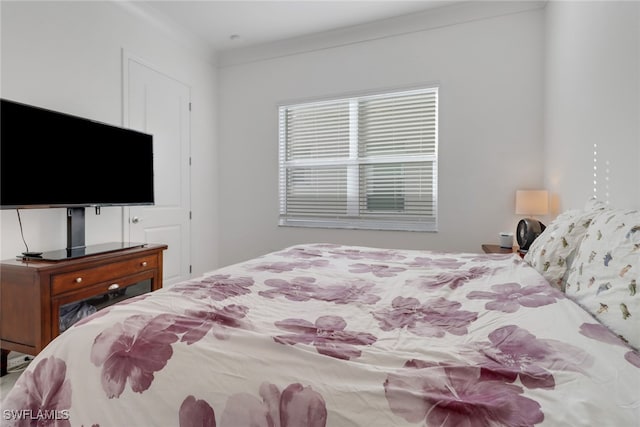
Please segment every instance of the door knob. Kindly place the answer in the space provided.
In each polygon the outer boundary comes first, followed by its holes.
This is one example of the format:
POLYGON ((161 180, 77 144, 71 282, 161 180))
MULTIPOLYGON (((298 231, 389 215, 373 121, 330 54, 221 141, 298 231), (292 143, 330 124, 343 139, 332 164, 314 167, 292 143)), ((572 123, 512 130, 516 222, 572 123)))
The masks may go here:
POLYGON ((132 223, 136 224, 140 222, 141 220, 142 219, 136 216, 134 216, 131 220, 132 223))

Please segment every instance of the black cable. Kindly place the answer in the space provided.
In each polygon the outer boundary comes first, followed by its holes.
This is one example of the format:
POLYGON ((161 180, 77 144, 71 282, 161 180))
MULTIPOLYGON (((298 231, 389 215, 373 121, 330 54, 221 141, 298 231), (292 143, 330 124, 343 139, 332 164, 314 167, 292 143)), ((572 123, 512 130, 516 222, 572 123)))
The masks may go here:
POLYGON ((20 231, 24 245, 25 245, 26 251, 25 253, 29 253, 29 249, 25 239, 24 237, 23 230, 19 209, 16 209, 17 214, 20 228, 20 231))

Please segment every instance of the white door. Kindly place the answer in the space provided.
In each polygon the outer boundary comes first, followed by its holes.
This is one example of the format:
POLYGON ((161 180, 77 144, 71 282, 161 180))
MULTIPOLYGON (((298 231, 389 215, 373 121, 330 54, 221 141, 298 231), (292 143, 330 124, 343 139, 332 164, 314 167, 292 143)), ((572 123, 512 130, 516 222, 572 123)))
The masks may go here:
POLYGON ((124 116, 125 126, 153 135, 155 206, 130 207, 124 210, 124 239, 132 242, 163 243, 168 245, 168 249, 164 252, 163 285, 168 286, 190 277, 190 87, 154 69, 131 55, 123 53, 124 79, 124 116))

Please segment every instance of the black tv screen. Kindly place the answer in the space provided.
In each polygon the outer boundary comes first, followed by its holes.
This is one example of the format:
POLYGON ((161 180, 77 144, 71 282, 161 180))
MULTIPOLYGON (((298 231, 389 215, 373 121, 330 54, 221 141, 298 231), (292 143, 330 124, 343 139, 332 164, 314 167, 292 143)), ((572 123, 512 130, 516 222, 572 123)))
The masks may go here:
POLYGON ((152 135, 34 106, 2 99, 0 106, 0 209, 21 208, 154 205, 153 142, 152 135))

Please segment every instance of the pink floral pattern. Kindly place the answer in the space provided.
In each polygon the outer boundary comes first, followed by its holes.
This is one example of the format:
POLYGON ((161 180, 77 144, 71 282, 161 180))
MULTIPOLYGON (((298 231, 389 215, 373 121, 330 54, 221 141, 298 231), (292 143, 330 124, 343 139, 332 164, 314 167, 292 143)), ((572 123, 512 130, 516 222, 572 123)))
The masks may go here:
POLYGON ((621 337, 617 336, 610 330, 606 327, 600 324, 583 323, 580 327, 580 333, 585 336, 605 343, 624 347, 630 349, 624 356, 625 360, 632 365, 640 369, 640 351, 635 350, 626 343, 621 337))
MULTIPOLYGON (((259 392, 260 399, 248 393, 239 393, 231 395, 228 399, 218 423, 219 427, 236 427, 240 426, 263 427, 326 427, 327 413, 326 404, 322 396, 310 386, 305 387, 298 383, 290 384, 281 392, 276 385, 264 382, 260 387, 259 392)), ((179 411, 179 427, 216 427, 216 418, 214 409, 204 400, 198 400, 192 394, 184 399, 179 411)))
POLYGON ((209 305, 195 310, 189 310, 183 315, 179 316, 164 314, 153 317, 141 315, 129 316, 124 322, 116 324, 99 334, 94 341, 91 352, 91 362, 96 366, 102 367, 101 376, 102 387, 109 398, 120 397, 128 382, 133 392, 141 393, 147 390, 153 382, 155 372, 162 370, 173 355, 172 344, 179 340, 189 345, 199 341, 211 330, 217 339, 227 339, 226 327, 242 327, 240 320, 245 316, 248 308, 237 305, 229 305, 220 309, 209 305))
POLYGON ((423 424, 428 426, 455 427, 517 426, 522 427, 534 426, 545 419, 539 403, 523 395, 523 389, 516 385, 494 380, 483 379, 482 368, 476 366, 440 364, 418 360, 409 360, 404 364, 404 369, 389 375, 384 384, 386 397, 393 413, 409 422, 423 424))
MULTIPOLYGON (((145 425, 292 427, 356 426, 383 427, 402 425, 459 427, 501 427, 552 425, 635 425, 640 416, 640 396, 633 391, 640 380, 640 354, 543 281, 539 274, 513 254, 501 260, 481 255, 375 249, 328 244, 299 245, 208 274, 104 309, 61 334, 28 367, 2 404, 4 411, 69 411, 70 418, 50 421, 49 425, 112 426, 145 425), (567 410, 567 401, 580 400, 580 410, 567 410)), ((1 425, 36 425, 30 420, 8 420, 5 412, 1 425)))
POLYGON ((638 368, 640 368, 640 352, 638 351, 633 351, 633 350, 626 353, 625 353, 624 357, 627 362, 634 366, 638 368))
POLYGON ((247 393, 235 394, 229 398, 224 409, 220 422, 221 427, 251 426, 260 427, 326 427, 327 417, 326 404, 322 396, 310 386, 305 387, 298 383, 290 384, 281 392, 275 384, 263 383, 260 388, 259 393, 261 400, 247 393))
POLYGON ((329 260, 320 259, 319 260, 286 262, 286 261, 267 263, 262 263, 257 265, 252 268, 255 271, 264 271, 274 273, 280 273, 292 271, 298 269, 306 269, 327 267, 329 264, 329 260))
POLYGON ((509 382, 514 382, 518 377, 523 385, 528 388, 537 388, 554 389, 555 381, 552 371, 571 371, 585 373, 593 363, 593 358, 580 349, 559 341, 547 339, 540 339, 524 329, 514 325, 509 325, 497 329, 489 334, 489 342, 480 348, 478 364, 482 369, 482 377, 493 380, 500 379, 509 382))
POLYGON ((387 265, 379 264, 366 264, 358 263, 350 266, 350 272, 359 274, 370 273, 379 278, 390 277, 396 276, 399 273, 406 271, 406 268, 400 267, 395 267, 387 265))
MULTIPOLYGON (((69 411, 72 400, 72 392, 70 383, 67 377, 67 364, 62 360, 55 357, 48 357, 37 362, 34 369, 25 371, 18 379, 10 396, 3 402, 2 407, 5 411, 17 410, 26 411, 27 418, 23 418, 18 424, 26 426, 33 425, 49 425, 57 427, 70 427, 70 415, 66 417, 62 411, 69 411), (31 417, 37 418, 37 414, 41 412, 57 415, 48 420, 46 419, 37 421, 31 417)), ((7 420, 6 414, 2 419, 7 420)))
POLYGON ((323 258, 323 251, 319 249, 305 248, 298 247, 294 247, 286 251, 283 251, 278 253, 280 256, 293 258, 310 259, 323 258))
POLYGON ((441 297, 429 300, 421 304, 417 298, 406 298, 399 296, 392 301, 392 308, 379 310, 373 313, 374 318, 379 321, 379 327, 385 331, 404 328, 417 335, 425 337, 443 337, 447 332, 454 335, 466 335, 469 324, 477 319, 477 313, 460 310, 461 304, 441 297))
POLYGON ((408 284, 416 285, 428 290, 447 286, 451 289, 455 289, 470 281, 478 278, 491 272, 490 268, 482 266, 477 266, 464 271, 458 271, 444 272, 432 277, 427 276, 423 276, 407 281, 408 284))
POLYGON ((513 313, 517 311, 522 307, 539 307, 555 303, 557 298, 562 298, 561 294, 556 290, 545 284, 534 286, 528 286, 522 287, 519 283, 510 283, 498 284, 490 286, 493 292, 479 291, 470 292, 466 297, 470 299, 486 299, 491 300, 485 304, 485 309, 509 313, 513 313))
POLYGON ((216 427, 215 412, 207 402, 203 400, 197 400, 194 396, 190 395, 182 403, 179 410, 179 427, 216 427))
POLYGON ((232 297, 247 294, 251 292, 250 287, 254 285, 254 280, 249 277, 239 277, 233 278, 229 275, 221 275, 219 274, 206 277, 197 281, 188 281, 170 288, 171 292, 178 292, 200 299, 210 298, 216 301, 220 301, 232 297))
POLYGON ((412 261, 407 264, 412 267, 423 268, 435 268, 452 269, 456 269, 466 264, 466 261, 462 260, 458 258, 444 257, 417 257, 412 261))
POLYGON ((279 343, 292 345, 301 344, 314 345, 319 353, 336 358, 348 360, 359 357, 362 353, 356 346, 363 346, 370 345, 376 342, 377 338, 373 334, 345 330, 347 323, 341 316, 321 316, 313 323, 303 319, 288 319, 276 322, 276 326, 283 330, 293 332, 293 334, 275 336, 274 340, 279 343))
POLYGON ((335 249, 328 252, 336 258, 343 258, 353 260, 363 260, 365 259, 377 261, 400 261, 406 258, 404 255, 392 250, 368 250, 344 248, 342 249, 335 249))
POLYGON ((119 397, 128 382, 133 392, 141 393, 149 388, 154 378, 154 373, 164 368, 167 362, 173 355, 171 344, 178 340, 178 336, 171 329, 173 322, 173 317, 168 315, 162 315, 152 318, 142 315, 134 315, 106 330, 96 337, 91 352, 91 362, 96 366, 102 366, 102 387, 109 398, 119 397))
POLYGON ((328 286, 320 286, 316 285, 316 279, 309 277, 296 277, 289 281, 281 279, 266 279, 264 284, 273 288, 266 291, 259 291, 258 294, 264 297, 271 298, 282 296, 293 301, 307 301, 312 299, 340 304, 345 304, 358 302, 364 304, 374 304, 381 298, 373 293, 374 285, 368 282, 360 280, 356 280, 343 284, 336 284, 328 286))
POLYGON ((311 277, 296 277, 290 281, 279 279, 269 279, 265 280, 264 284, 271 287, 274 288, 266 291, 260 291, 259 295, 270 298, 281 295, 290 300, 295 301, 307 301, 313 298, 316 290, 315 283, 316 279, 311 277))
POLYGON ((230 328, 249 327, 242 320, 246 315, 249 309, 245 306, 233 304, 220 308, 210 304, 204 304, 196 310, 188 310, 185 315, 174 318, 174 323, 171 327, 171 330, 178 334, 183 334, 180 341, 190 345, 200 340, 210 331, 218 340, 223 340, 228 338, 230 328))
POLYGON ((349 283, 339 284, 328 286, 319 287, 314 294, 315 299, 328 302, 333 302, 337 304, 350 304, 355 303, 368 305, 377 303, 381 298, 375 294, 375 285, 366 281, 354 280, 349 283))

